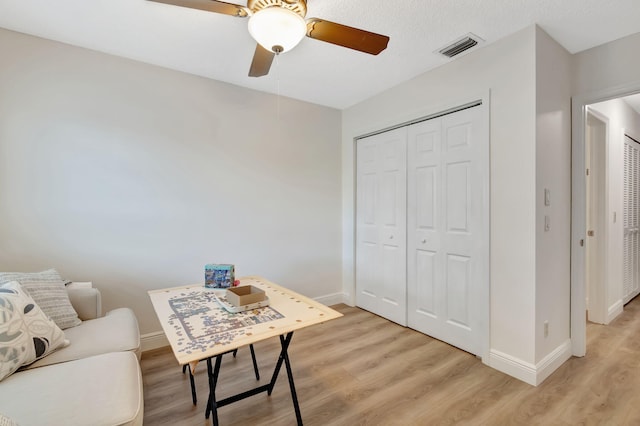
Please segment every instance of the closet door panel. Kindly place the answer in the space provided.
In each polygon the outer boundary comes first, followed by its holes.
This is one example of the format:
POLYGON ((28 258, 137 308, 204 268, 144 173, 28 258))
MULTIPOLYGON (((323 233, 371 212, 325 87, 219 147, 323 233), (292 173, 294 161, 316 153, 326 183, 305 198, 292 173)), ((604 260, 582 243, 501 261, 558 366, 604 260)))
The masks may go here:
POLYGON ((411 292, 411 297, 408 304, 412 307, 412 316, 426 316, 433 320, 437 319, 436 290, 437 252, 426 250, 415 250, 415 269, 413 272, 415 275, 415 282, 421 284, 413 289, 415 296, 411 292))
POLYGON ((436 118, 409 127, 408 142, 408 197, 407 204, 408 242, 407 277, 408 295, 407 304, 408 326, 433 337, 443 339, 440 332, 445 297, 442 284, 443 272, 440 233, 443 225, 442 210, 442 187, 441 154, 442 145, 441 130, 441 118, 436 118))
POLYGON ((469 316, 470 258, 465 256, 453 255, 447 255, 446 269, 447 271, 447 315, 446 320, 448 324, 469 330, 470 326, 469 316))
POLYGON ((469 162, 459 162, 447 165, 446 176, 447 189, 446 194, 446 226, 447 232, 452 234, 461 233, 467 234, 469 232, 470 200, 470 183, 469 162))
POLYGON ((488 145, 486 136, 482 132, 480 108, 472 108, 410 126, 408 148, 408 322, 409 326, 474 354, 482 354, 483 331, 482 316, 489 309, 481 304, 488 304, 488 145), (425 182, 426 170, 430 171, 428 183, 425 182), (421 152, 421 146, 428 146, 428 152, 421 152), (423 214, 427 206, 430 210, 429 215, 423 214), (421 144, 420 140, 429 140, 429 144, 421 144), (430 263, 423 261, 428 256, 430 263))
POLYGON ((482 309, 487 308, 489 281, 488 265, 489 261, 488 226, 488 179, 489 167, 488 154, 489 150, 487 138, 482 132, 481 109, 476 107, 445 116, 442 120, 443 146, 443 163, 447 171, 443 184, 448 200, 445 206, 447 221, 442 249, 446 258, 445 282, 447 287, 446 320, 443 326, 443 332, 447 337, 446 342, 475 354, 480 354, 483 340, 482 309))
POLYGON ((406 129, 398 129, 358 140, 356 145, 357 167, 356 189, 357 197, 356 220, 356 304, 361 307, 400 324, 406 326, 406 129))
POLYGON ((378 236, 377 224, 378 220, 378 188, 376 164, 379 156, 377 145, 370 141, 365 141, 358 146, 358 158, 357 165, 358 171, 357 214, 358 232, 356 268, 360 273, 359 280, 360 296, 359 303, 363 306, 374 306, 376 302, 376 296, 379 292, 379 284, 376 278, 378 274, 377 265, 379 265, 378 236))

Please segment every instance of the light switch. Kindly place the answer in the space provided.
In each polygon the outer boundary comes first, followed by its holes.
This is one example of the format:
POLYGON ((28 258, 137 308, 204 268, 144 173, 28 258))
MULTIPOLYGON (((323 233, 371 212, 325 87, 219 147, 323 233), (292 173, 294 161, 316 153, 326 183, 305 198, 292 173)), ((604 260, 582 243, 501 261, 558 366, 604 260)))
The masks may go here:
POLYGON ((550 196, 550 190, 545 188, 544 193, 544 202, 545 206, 550 206, 550 201, 551 203, 550 196))
POLYGON ((550 217, 547 215, 545 215, 545 223, 544 228, 545 232, 550 230, 550 217))

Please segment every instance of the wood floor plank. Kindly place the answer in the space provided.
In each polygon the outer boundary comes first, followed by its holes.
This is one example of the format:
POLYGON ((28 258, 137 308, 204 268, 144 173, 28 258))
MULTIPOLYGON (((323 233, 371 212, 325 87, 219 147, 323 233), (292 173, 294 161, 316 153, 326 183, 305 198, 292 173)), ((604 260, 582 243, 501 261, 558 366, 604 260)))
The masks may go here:
MULTIPOLYGON (((640 300, 635 300, 626 306, 622 315, 608 326, 588 324, 587 357, 571 358, 538 387, 533 387, 483 365, 476 357, 422 334, 398 325, 358 308, 339 305, 334 308, 345 314, 343 318, 296 332, 291 343, 290 354, 303 420, 308 425, 640 425, 640 300)), ((145 398, 144 425, 211 425, 204 417, 208 389, 205 363, 200 364, 195 374, 199 401, 197 407, 192 405, 188 375, 183 375, 169 347, 143 353, 142 363, 145 398)), ((221 425, 295 425, 295 417, 284 368, 271 397, 261 394, 219 409, 219 417, 221 425)), ((279 352, 277 338, 255 344, 261 380, 255 380, 248 348, 241 348, 236 357, 224 355, 218 387, 221 398, 269 381, 279 352)))

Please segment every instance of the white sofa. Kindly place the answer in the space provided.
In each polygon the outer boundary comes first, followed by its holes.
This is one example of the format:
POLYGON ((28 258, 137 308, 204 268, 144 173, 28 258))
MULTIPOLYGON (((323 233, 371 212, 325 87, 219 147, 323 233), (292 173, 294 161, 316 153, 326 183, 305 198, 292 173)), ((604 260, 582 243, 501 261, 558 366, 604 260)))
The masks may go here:
POLYGON ((71 303, 82 321, 80 325, 65 329, 64 334, 70 344, 21 369, 0 382, 0 413, 7 417, 20 426, 39 425, 65 426, 78 425, 86 426, 91 425, 143 425, 143 386, 139 364, 140 352, 140 339, 137 321, 133 312, 127 308, 114 309, 102 317, 100 293, 96 288, 69 288, 68 292, 71 303))

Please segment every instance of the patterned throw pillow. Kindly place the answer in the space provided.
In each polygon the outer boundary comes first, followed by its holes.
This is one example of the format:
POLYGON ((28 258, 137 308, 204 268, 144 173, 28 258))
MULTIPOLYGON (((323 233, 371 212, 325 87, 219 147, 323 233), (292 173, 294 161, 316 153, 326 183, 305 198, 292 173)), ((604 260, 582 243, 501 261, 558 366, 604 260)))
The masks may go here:
POLYGON ((32 273, 0 272, 0 285, 12 281, 18 281, 22 287, 35 301, 45 314, 52 318, 59 327, 63 330, 67 328, 79 325, 81 322, 69 299, 63 280, 55 269, 51 269, 40 272, 32 273))
POLYGON ((65 344, 65 334, 51 319, 46 316, 30 296, 23 290, 18 282, 13 281, 0 286, 0 380, 6 378, 20 367, 31 363, 43 357, 65 344))

